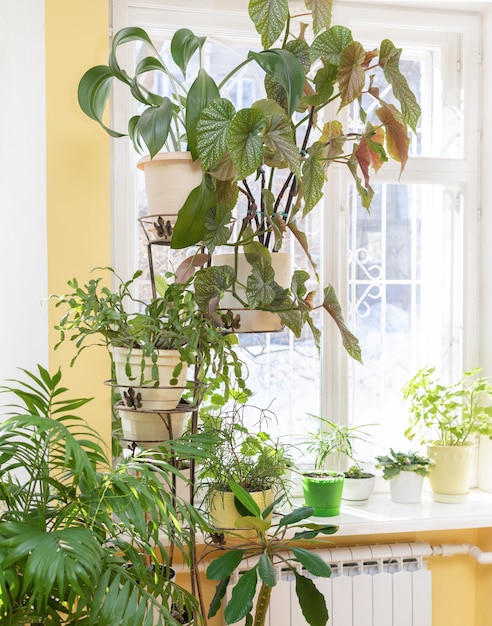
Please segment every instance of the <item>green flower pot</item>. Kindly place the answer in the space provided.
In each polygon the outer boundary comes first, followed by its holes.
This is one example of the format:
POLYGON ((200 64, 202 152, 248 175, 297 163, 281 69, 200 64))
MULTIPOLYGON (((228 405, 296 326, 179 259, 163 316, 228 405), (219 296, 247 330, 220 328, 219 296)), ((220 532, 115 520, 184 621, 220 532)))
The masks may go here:
POLYGON ((334 472, 317 471, 302 475, 302 482, 305 504, 314 508, 314 515, 322 517, 326 517, 339 515, 344 481, 344 473, 334 472))

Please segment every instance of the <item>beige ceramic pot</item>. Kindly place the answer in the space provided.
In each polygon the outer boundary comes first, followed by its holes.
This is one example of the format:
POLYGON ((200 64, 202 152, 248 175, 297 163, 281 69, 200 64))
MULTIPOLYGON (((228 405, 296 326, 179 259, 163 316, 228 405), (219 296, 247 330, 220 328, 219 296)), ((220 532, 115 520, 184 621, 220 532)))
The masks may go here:
POLYGON ((116 383, 125 405, 131 409, 132 396, 138 405, 134 407, 143 411, 169 411, 176 408, 182 396, 186 381, 187 367, 183 367, 178 377, 177 385, 170 385, 173 371, 180 360, 179 350, 164 350, 159 352, 157 362, 159 377, 158 386, 154 386, 152 375, 152 363, 150 357, 144 363, 142 379, 142 349, 133 349, 130 354, 127 348, 112 347, 111 351, 115 366, 116 383), (131 369, 131 376, 127 376, 127 362, 131 369), (140 393, 140 399, 136 398, 140 393))
MULTIPOLYGON (((219 304, 219 308, 223 311, 231 310, 234 315, 240 315, 240 327, 236 331, 240 333, 263 332, 274 332, 283 330, 284 326, 279 315, 271 312, 244 308, 241 302, 230 293, 225 293, 219 304)), ((288 288, 292 277, 293 257, 291 253, 276 252, 271 254, 271 262, 275 275, 275 280, 281 287, 288 288)), ((243 254, 239 252, 237 266, 237 282, 246 286, 248 276, 251 274, 252 268, 243 254)), ((215 266, 227 265, 231 267, 235 267, 235 254, 214 254, 212 261, 215 266)), ((236 291, 241 300, 247 301, 246 289, 237 284, 236 291)))
POLYGON ((159 443, 170 439, 174 439, 182 436, 186 428, 190 416, 190 412, 149 412, 131 409, 122 407, 120 403, 116 407, 120 418, 123 435, 123 439, 127 442, 133 442, 138 446, 146 449, 159 445, 159 443))
MULTIPOLYGON (((230 538, 253 538, 257 536, 255 530, 248 530, 252 527, 244 523, 237 527, 235 523, 241 519, 241 515, 237 510, 234 503, 234 494, 230 492, 215 491, 209 495, 209 500, 208 504, 211 521, 215 528, 223 530, 225 535, 230 538)), ((269 489, 265 491, 253 492, 249 494, 258 505, 261 511, 271 505, 274 499, 273 489, 269 489)))
POLYGON ((167 217, 176 216, 192 189, 200 185, 202 178, 202 171, 199 161, 193 161, 189 152, 164 152, 156 155, 152 159, 148 156, 142 158, 136 166, 144 172, 149 213, 163 215, 167 217))
POLYGON ((450 446, 427 444, 427 455, 434 461, 434 465, 430 468, 429 479, 434 501, 448 503, 460 503, 466 501, 468 496, 472 472, 472 458, 473 446, 470 442, 464 445, 450 446))

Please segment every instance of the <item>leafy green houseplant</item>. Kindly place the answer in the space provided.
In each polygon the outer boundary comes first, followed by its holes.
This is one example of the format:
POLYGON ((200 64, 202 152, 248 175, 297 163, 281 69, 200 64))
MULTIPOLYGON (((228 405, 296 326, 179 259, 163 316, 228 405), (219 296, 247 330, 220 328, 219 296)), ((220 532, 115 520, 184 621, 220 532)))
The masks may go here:
POLYGON ((390 480, 396 477, 402 472, 413 472, 420 476, 425 477, 429 476, 429 471, 432 461, 430 458, 413 451, 402 452, 391 449, 387 455, 381 455, 376 457, 377 462, 377 468, 383 470, 383 479, 390 480))
MULTIPOLYGON (((262 511, 247 491, 231 481, 230 488, 241 505, 245 518, 236 522, 239 527, 247 521, 255 530, 255 539, 231 549, 221 546, 227 550, 209 565, 206 572, 207 578, 218 581, 215 595, 210 606, 208 617, 213 617, 219 609, 234 570, 240 566, 243 560, 248 559, 248 569, 233 586, 232 594, 223 612, 226 624, 232 624, 246 617, 246 622, 255 626, 264 626, 272 593, 277 582, 278 569, 290 572, 295 577, 297 597, 304 617, 310 626, 325 626, 328 620, 328 613, 324 597, 312 579, 299 571, 301 565, 313 577, 329 577, 331 573, 330 567, 316 553, 306 549, 321 545, 321 539, 317 539, 318 535, 329 535, 336 532, 337 526, 317 524, 307 520, 314 513, 311 507, 299 508, 273 522, 270 517, 274 504, 262 511), (286 532, 296 531, 287 537, 286 532), (254 604, 256 591, 258 595, 254 604)), ((204 554, 204 558, 211 556, 209 551, 204 554)), ((216 552, 219 548, 213 547, 211 551, 216 552)))
POLYGON ((262 430, 255 431, 243 424, 242 413, 249 407, 238 402, 231 409, 217 416, 205 408, 201 411, 202 427, 205 433, 211 434, 219 438, 215 451, 202 461, 198 469, 198 487, 204 491, 212 523, 217 528, 228 529, 230 535, 239 534, 239 530, 235 531, 235 521, 241 517, 241 513, 236 507, 235 499, 230 487, 231 482, 239 485, 265 508, 272 503, 278 493, 283 500, 288 489, 287 470, 292 467, 292 461, 285 446, 272 439, 268 433, 262 430))
POLYGON ((128 390, 123 394, 126 403, 130 408, 141 409, 143 402, 147 402, 148 408, 174 409, 188 389, 186 379, 189 365, 194 367, 194 385, 206 382, 209 377, 224 384, 226 396, 232 379, 238 388, 245 388, 240 362, 234 350, 235 337, 222 331, 211 317, 197 308, 194 294, 187 283, 169 281, 162 295, 149 301, 140 300, 133 295, 135 284, 142 272, 138 271, 125 283, 108 267, 109 275, 114 276, 119 283, 115 290, 106 287, 101 277, 89 280, 84 286, 76 279, 69 281, 70 293, 56 297, 56 307, 67 307, 57 327, 60 332, 60 343, 68 338, 74 342, 77 352, 72 363, 87 346, 102 345, 109 348, 115 361, 119 356, 120 372, 119 387, 128 390), (161 378, 157 360, 169 354, 173 359, 166 379, 161 378), (165 403, 154 404, 154 393, 165 392, 165 403))
POLYGON ((285 0, 251 0, 247 11, 261 39, 258 50, 253 50, 219 83, 201 64, 207 41, 184 28, 177 31, 171 40, 170 55, 183 76, 174 75, 145 31, 134 27, 123 29, 114 36, 108 64, 90 68, 81 79, 78 92, 81 109, 115 138, 128 133, 137 151, 147 149, 153 158, 165 146, 171 149, 189 149, 192 158, 199 161, 203 176, 181 207, 175 224, 171 224, 171 245, 178 249, 200 244, 212 255, 219 246, 226 246, 236 259, 232 265, 214 265, 201 269, 194 280, 198 304, 204 310, 219 307, 223 293, 232 292, 240 307, 275 312, 298 337, 305 322, 311 327, 316 339, 320 338, 311 316, 313 308, 324 307, 341 331, 345 347, 354 358, 361 359, 358 343, 346 326, 333 288, 327 285, 318 296, 306 288, 309 272, 295 269, 287 286, 278 284, 271 259, 280 250, 288 233, 297 240, 311 263, 313 278, 318 276, 301 223, 322 197, 330 163, 345 164, 352 174, 364 207, 369 208, 373 194, 370 184, 370 167, 377 171, 388 157, 400 162, 403 170, 408 157, 409 128, 415 131, 421 110, 398 66, 401 52, 388 40, 382 41, 379 49, 367 51, 345 26, 330 26, 333 0, 310 1, 299 16, 292 14, 285 0), (223 95, 228 84, 247 63, 259 66, 265 77, 265 97, 240 110, 223 95), (128 128, 121 131, 106 127, 103 116, 114 80, 124 83, 142 109, 129 120, 128 128), (134 42, 144 45, 149 54, 140 59, 133 73, 120 66, 118 59, 119 47, 134 42), (350 106, 363 125, 363 131, 345 128, 339 113, 350 106), (245 284, 237 285, 238 250, 244 251, 251 270, 245 284), (149 73, 156 73, 169 88, 170 97, 148 87, 149 73), (197 73, 192 79, 188 74, 191 59, 196 55, 199 59, 197 73), (389 86, 392 100, 383 100, 382 93, 389 86), (308 35, 305 22, 309 24, 313 32, 308 35), (337 108, 334 118, 327 110, 337 108), (242 209, 238 197, 246 202, 242 209))
MULTIPOLYGON (((367 435, 362 426, 353 427, 332 422, 319 416, 320 425, 319 429, 311 434, 311 438, 306 447, 308 454, 314 454, 314 471, 304 472, 302 476, 302 483, 306 504, 315 507, 316 515, 325 516, 338 515, 340 506, 346 473, 333 470, 333 464, 339 465, 348 459, 352 461, 356 467, 360 467, 354 448, 354 443, 358 440, 364 440, 367 435), (332 463, 332 469, 328 469, 328 462, 332 463)), ((349 494, 348 499, 366 500, 368 496, 367 492, 354 497, 349 494)), ((351 470, 353 475, 356 470, 351 470)))
POLYGON ((39 365, 36 373, 25 371, 25 381, 14 381, 6 389, 17 404, 10 404, 11 416, 0 424, 0 565, 0 622, 15 625, 30 623, 59 625, 92 624, 150 625, 179 624, 171 615, 172 603, 201 618, 197 600, 175 582, 166 544, 171 537, 186 559, 193 541, 186 525, 200 523, 200 518, 193 508, 173 498, 169 487, 171 476, 177 472, 166 459, 142 455, 113 466, 98 435, 75 415, 89 400, 68 398, 59 371, 53 375, 39 365))
POLYGON ((383 470, 383 479, 390 481, 390 485, 391 497, 393 501, 401 503, 419 503, 421 498, 423 479, 429 475, 430 467, 434 464, 430 458, 413 451, 402 452, 391 449, 387 455, 381 455, 376 457, 377 463, 377 468, 383 470))
POLYGON ((471 473, 472 436, 476 434, 484 423, 489 422, 492 408, 486 404, 492 397, 492 385, 488 379, 478 375, 480 370, 476 369, 465 372, 459 381, 446 385, 439 381, 434 367, 427 367, 419 370, 403 389, 403 397, 410 402, 410 411, 411 415, 405 435, 411 440, 416 439, 421 444, 427 443, 427 453, 434 463, 430 470, 429 478, 435 500, 449 502, 459 502, 466 498, 469 488, 471 473))

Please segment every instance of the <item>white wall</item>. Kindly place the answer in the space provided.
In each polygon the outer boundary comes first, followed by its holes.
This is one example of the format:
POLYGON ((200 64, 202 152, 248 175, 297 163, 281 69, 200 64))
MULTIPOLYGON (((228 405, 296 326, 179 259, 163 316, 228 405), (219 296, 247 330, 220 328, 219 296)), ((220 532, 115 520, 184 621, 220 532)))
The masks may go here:
POLYGON ((18 375, 17 367, 31 368, 37 363, 47 364, 48 344, 47 309, 39 304, 47 294, 46 197, 45 85, 44 0, 0 0, 0 23, 3 27, 0 42, 0 74, 2 82, 0 104, 0 386, 5 379, 18 375))
POLYGON ((492 139, 492 82, 490 78, 492 74, 492 7, 483 14, 483 64, 482 83, 483 97, 482 104, 483 120, 481 149, 482 153, 481 174, 481 204, 482 218, 481 265, 482 271, 480 281, 481 286, 480 301, 481 314, 480 337, 481 364, 488 374, 492 374, 492 218, 492 196, 490 186, 490 181, 492 173, 492 157, 490 146, 492 139))

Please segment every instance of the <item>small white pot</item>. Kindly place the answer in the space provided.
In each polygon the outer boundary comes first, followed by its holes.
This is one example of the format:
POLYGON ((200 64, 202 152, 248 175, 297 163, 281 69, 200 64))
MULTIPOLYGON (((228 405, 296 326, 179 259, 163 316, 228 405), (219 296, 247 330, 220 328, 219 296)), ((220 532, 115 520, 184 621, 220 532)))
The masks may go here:
POLYGON ((144 360, 144 367, 142 371, 142 349, 133 349, 130 354, 127 348, 112 347, 111 351, 115 365, 116 383, 122 396, 122 400, 127 407, 132 408, 132 397, 136 397, 137 405, 136 408, 143 411, 168 411, 176 408, 182 396, 186 381, 187 367, 183 367, 178 378, 177 386, 170 385, 173 371, 180 360, 179 350, 164 350, 159 353, 157 361, 159 376, 158 386, 154 386, 152 375, 152 363, 150 358, 144 360), (126 369, 127 363, 131 366, 131 377, 127 375, 126 369), (140 400, 137 399, 138 394, 140 394, 140 400), (142 386, 141 380, 145 381, 142 386))
MULTIPOLYGON (((284 326, 279 314, 266 311, 244 308, 241 302, 230 293, 225 293, 219 304, 219 308, 224 311, 231 310, 234 315, 240 314, 240 327, 235 332, 243 333, 250 332, 274 332, 283 330, 284 326)), ((291 253, 276 252, 271 254, 271 262, 275 275, 274 279, 281 287, 289 288, 292 275, 293 257, 291 253)), ((238 253, 236 282, 246 285, 248 277, 251 273, 252 267, 248 262, 244 254, 238 253)), ((226 265, 235 268, 235 253, 228 254, 219 254, 212 257, 213 265, 218 266, 226 265)), ((247 301, 246 289, 236 284, 236 292, 243 301, 247 301)))
POLYGON ((136 166, 144 171, 146 192, 147 196, 149 213, 167 215, 172 221, 172 216, 176 216, 192 189, 200 185, 202 180, 202 170, 199 160, 193 161, 189 152, 164 152, 155 155, 151 160, 150 156, 143 157, 136 166))
POLYGON ((123 434, 123 439, 127 442, 132 442, 140 447, 148 449, 156 446, 161 442, 177 438, 183 435, 187 425, 190 414, 189 412, 149 412, 133 410, 128 408, 121 408, 116 405, 121 422, 123 434))
POLYGON ((423 477, 411 471, 401 471, 400 473, 389 481, 391 496, 391 500, 397 503, 417 503, 421 502, 423 483, 423 477))
POLYGON ((375 476, 364 478, 354 478, 345 476, 342 494, 342 500, 352 505, 363 505, 367 502, 374 489, 375 480, 375 476))

